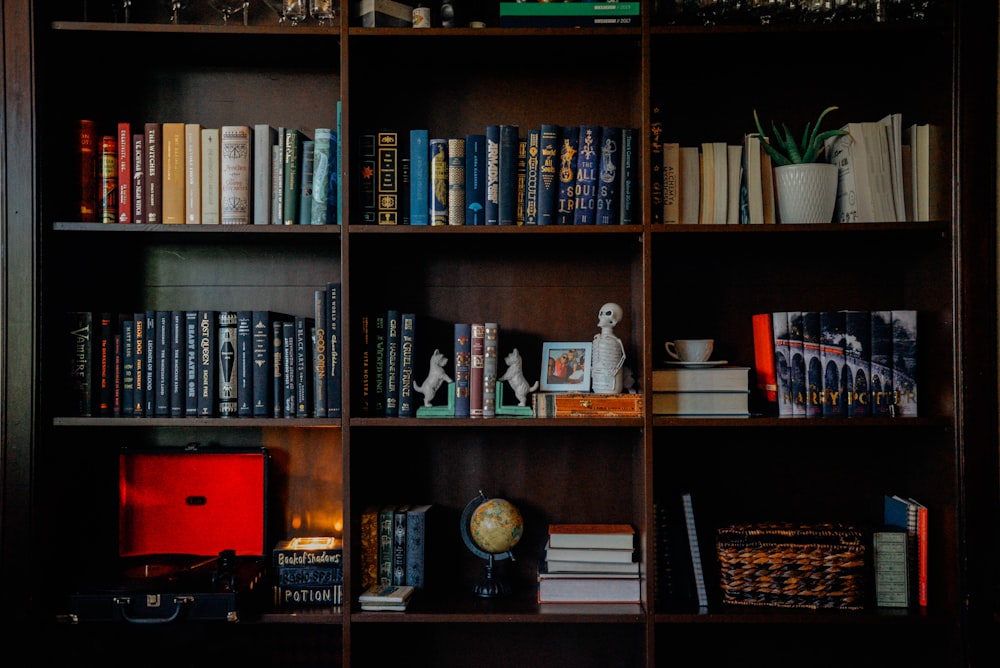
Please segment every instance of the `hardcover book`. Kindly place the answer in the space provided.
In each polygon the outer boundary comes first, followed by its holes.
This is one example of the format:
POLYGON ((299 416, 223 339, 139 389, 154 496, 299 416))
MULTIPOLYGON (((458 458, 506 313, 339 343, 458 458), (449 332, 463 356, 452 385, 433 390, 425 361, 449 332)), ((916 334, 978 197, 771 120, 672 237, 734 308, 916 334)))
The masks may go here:
POLYGON ((330 183, 331 175, 336 177, 336 158, 334 153, 336 149, 335 130, 323 127, 314 129, 314 150, 312 181, 310 188, 311 198, 307 205, 310 210, 309 219, 311 224, 316 225, 335 224, 336 212, 331 210, 331 203, 336 204, 336 192, 331 190, 330 183))
POLYGON ((487 418, 496 417, 496 382, 498 377, 499 351, 499 324, 494 322, 485 322, 483 330, 483 396, 482 417, 487 418))
POLYGON ((105 135, 100 138, 98 168, 98 219, 102 224, 117 224, 118 212, 117 194, 118 196, 117 137, 113 135, 105 135))
POLYGON ((407 528, 407 519, 408 505, 402 505, 397 507, 393 515, 392 554, 392 584, 399 586, 406 585, 407 574, 406 570, 407 528))
POLYGON ((145 206, 146 214, 146 223, 157 224, 162 222, 162 202, 161 198, 162 178, 162 123, 148 122, 144 124, 145 143, 145 159, 144 163, 146 170, 145 176, 146 190, 145 206))
POLYGON ((470 417, 470 390, 471 368, 471 323, 454 323, 454 357, 453 355, 455 397, 454 402, 454 417, 461 418, 470 417))
POLYGON ((540 143, 541 139, 540 128, 534 127, 527 130, 525 141, 525 166, 522 205, 523 225, 538 226, 538 197, 540 173, 540 143))
POLYGON ((182 310, 170 310, 171 341, 170 356, 171 369, 170 374, 170 417, 182 417, 186 409, 186 400, 185 396, 186 386, 186 312, 182 310))
POLYGON ((892 363, 893 359, 892 332, 892 311, 872 311, 870 315, 871 321, 871 353, 870 357, 871 369, 871 379, 870 402, 873 416, 886 416, 890 415, 891 406, 894 400, 894 392, 892 363))
POLYGON ((806 409, 806 372, 803 342, 803 324, 801 311, 788 311, 788 340, 790 365, 791 393, 793 404, 793 409, 795 417, 804 417, 806 409))
POLYGON ((339 606, 343 604, 343 584, 323 585, 291 585, 279 584, 274 587, 274 601, 276 606, 280 608, 311 607, 320 607, 339 606))
POLYGON ((170 416, 171 404, 171 390, 172 364, 171 360, 172 348, 171 312, 167 310, 156 310, 154 324, 155 330, 155 359, 154 415, 158 417, 165 417, 170 416))
POLYGON ((557 198, 557 213, 555 223, 561 225, 568 225, 573 224, 575 201, 575 184, 578 155, 579 126, 561 126, 561 133, 559 155, 559 178, 557 198))
POLYGON ((621 167, 621 149, 622 127, 604 126, 601 131, 601 139, 597 177, 596 192, 595 223, 603 225, 620 224, 620 192, 619 183, 621 167))
POLYGON ((282 189, 282 225, 298 225, 300 221, 301 190, 303 143, 307 139, 302 131, 292 128, 286 128, 284 139, 282 189))
POLYGON ((393 557, 394 553, 393 542, 395 506, 387 505, 380 508, 378 514, 378 584, 385 586, 392 586, 393 568, 393 557))
POLYGON ((219 311, 217 315, 217 376, 218 382, 217 407, 217 414, 221 417, 230 417, 237 415, 238 387, 236 354, 237 350, 236 332, 237 328, 237 311, 219 311))
POLYGON ((272 409, 272 417, 281 418, 285 416, 285 374, 286 366, 284 338, 285 323, 292 318, 274 319, 271 324, 271 339, 272 384, 271 397, 273 402, 272 409))
POLYGON ((371 406, 372 414, 378 416, 385 415, 387 402, 387 378, 388 350, 388 327, 387 323, 388 311, 380 311, 374 315, 372 327, 372 343, 371 406))
POLYGON ((307 536, 278 541, 272 551, 272 557, 274 566, 279 569, 324 569, 333 573, 334 582, 342 582, 343 568, 343 552, 342 543, 332 536, 307 536))
POLYGON ((67 314, 66 327, 67 359, 67 385, 65 414, 69 416, 82 417, 89 417, 93 415, 93 393, 95 374, 95 337, 93 313, 88 311, 72 311, 67 314))
POLYGON ((485 323, 471 323, 470 350, 470 417, 477 418, 483 417, 483 404, 485 337, 485 323))
POLYGON ((621 549, 634 549, 635 531, 631 525, 627 524, 605 523, 555 523, 548 526, 549 539, 548 544, 552 547, 612 548, 621 549))
POLYGON ((651 171, 650 189, 651 211, 651 224, 657 224, 664 223, 664 176, 663 171, 665 166, 664 143, 663 108, 661 104, 654 102, 650 114, 649 139, 650 153, 649 160, 651 171))
POLYGON ((429 225, 429 218, 430 204, 428 199, 430 192, 430 173, 429 132, 427 128, 411 129, 409 137, 410 145, 410 225, 425 226, 429 225))
POLYGON ((773 326, 775 368, 777 385, 778 417, 794 417, 791 379, 791 352, 789 340, 790 336, 788 317, 788 312, 782 311, 771 313, 773 326))
POLYGON ((144 311, 139 311, 132 314, 133 321, 134 363, 135 368, 134 375, 133 407, 132 416, 137 417, 145 417, 146 371, 146 320, 144 311))
POLYGON ((532 396, 532 407, 536 418, 562 417, 643 417, 645 403, 642 394, 603 394, 564 392, 534 392, 532 396))
POLYGON ((377 166, 376 193, 377 219, 379 225, 400 225, 400 133, 394 129, 380 130, 377 134, 376 162, 377 166))
MULTIPOLYGON (((676 367, 653 370, 651 388, 653 392, 729 391, 745 391, 749 389, 750 379, 750 367, 728 365, 724 366, 700 368, 676 367)), ((774 342, 769 342, 772 347, 774 342)))
POLYGON ((500 124, 499 129, 498 178, 498 225, 515 225, 517 216, 518 189, 517 184, 517 171, 519 132, 519 126, 510 124, 500 124))
POLYGON ((273 363, 274 349, 273 340, 274 336, 273 327, 274 322, 288 319, 290 315, 267 310, 252 310, 252 358, 253 386, 252 417, 274 417, 274 374, 273 363))
MULTIPOLYGON (((221 128, 202 128, 201 135, 201 223, 206 225, 221 224, 221 128)), ((264 212, 266 216, 269 210, 264 212)))
POLYGON ((615 576, 607 575, 603 577, 557 577, 539 573, 537 599, 539 603, 641 603, 641 579, 637 576, 615 576))
POLYGON ((401 315, 398 309, 389 309, 386 314, 385 327, 385 368, 383 376, 385 387, 385 405, 384 416, 389 417, 397 417, 399 412, 400 346, 401 328, 401 315))
POLYGON ((241 417, 252 417, 254 409, 253 334, 253 310, 241 310, 236 311, 236 321, 237 409, 236 414, 241 417))
POLYGON ((296 409, 297 393, 296 395, 297 372, 296 339, 296 328, 295 315, 292 319, 281 322, 281 358, 282 368, 281 372, 283 383, 281 388, 282 408, 282 417, 287 418, 296 418, 296 409))
POLYGON ((652 411, 654 415, 677 416, 718 416, 741 417, 749 416, 749 391, 736 392, 706 391, 704 392, 653 392, 652 397, 652 411))
POLYGON ((641 24, 640 2, 616 2, 602 3, 570 2, 560 3, 540 3, 500 2, 500 27, 572 27, 637 26, 641 24))
POLYGON ((500 125, 488 125, 485 132, 486 140, 486 193, 484 209, 485 225, 499 225, 499 179, 500 171, 499 164, 500 142, 500 125))
POLYGON ((667 224, 680 224, 680 202, 681 198, 680 185, 680 142, 665 142, 661 145, 662 159, 662 191, 663 204, 662 223, 667 224))
POLYGON ((116 138, 117 144, 117 199, 118 209, 117 222, 121 224, 128 224, 133 222, 133 186, 132 182, 134 170, 133 163, 133 146, 132 141, 133 137, 131 123, 127 121, 119 121, 117 125, 117 134, 116 138))
POLYGON ((634 548, 598 548, 576 547, 554 547, 548 542, 545 547, 545 558, 547 562, 558 561, 572 561, 604 563, 630 563, 634 561, 634 548))
POLYGON ((699 224, 701 219, 701 192, 704 185, 701 178, 700 154, 698 146, 679 146, 679 224, 699 224))
POLYGON ((271 224, 282 225, 284 209, 284 163, 285 137, 288 130, 283 126, 277 128, 277 139, 271 150, 271 224))
POLYGON ((429 209, 430 226, 448 226, 448 140, 443 138, 431 138, 429 142, 429 157, 430 183, 428 195, 429 209))
POLYGON ((640 565, 637 561, 625 562, 604 562, 548 559, 544 563, 544 569, 548 574, 563 573, 567 574, 596 573, 638 574, 640 565))
POLYGON ((593 125, 580 125, 579 150, 574 189, 575 196, 574 213, 574 225, 595 224, 596 218, 597 175, 598 175, 601 141, 601 127, 593 125))
POLYGON ((413 417, 415 413, 413 379, 416 349, 415 345, 416 323, 416 313, 402 313, 400 321, 399 366, 399 377, 398 388, 399 392, 398 417, 413 417))
POLYGON ((266 123, 258 123, 253 126, 253 151, 252 155, 253 171, 253 224, 262 225, 272 224, 271 215, 272 211, 273 167, 272 163, 273 155, 273 147, 277 146, 278 132, 277 128, 266 123))
POLYGON ((296 315, 294 319, 294 417, 305 418, 312 416, 313 402, 312 394, 314 385, 313 380, 313 364, 312 341, 314 336, 315 322, 312 316, 296 315))
POLYGON ((525 186, 527 166, 527 147, 528 139, 526 134, 517 138, 516 183, 516 189, 517 195, 515 207, 515 219, 514 224, 518 226, 523 226, 525 218, 525 186))
POLYGON ((365 224, 378 224, 376 192, 377 159, 376 144, 376 133, 366 132, 360 135, 358 140, 359 170, 358 176, 359 190, 359 204, 361 212, 360 223, 365 224))
POLYGON ((315 140, 305 139, 302 143, 298 214, 298 224, 312 224, 313 181, 315 174, 315 140))
POLYGON ((252 140, 250 127, 243 125, 229 125, 221 127, 221 157, 220 161, 221 225, 250 224, 251 181, 252 182, 250 157, 252 140))
POLYGON ((325 303, 327 308, 326 329, 326 358, 327 362, 325 375, 327 383, 326 396, 326 418, 341 418, 343 413, 342 404, 342 379, 343 375, 341 355, 342 342, 341 333, 341 282, 329 282, 326 286, 326 298, 325 303))
POLYGON ((131 196, 132 209, 131 222, 141 224, 146 222, 146 191, 145 176, 146 172, 145 163, 145 138, 143 132, 135 132, 131 139, 133 153, 132 157, 131 196))
POLYGON ((847 367, 845 334, 846 328, 845 311, 821 311, 820 316, 820 342, 822 373, 822 415, 828 417, 846 417, 848 413, 848 387, 851 383, 849 376, 851 370, 847 367))
POLYGON ((424 589, 435 586, 443 576, 435 568, 434 550, 443 542, 440 508, 433 504, 416 504, 407 507, 406 518, 405 571, 405 584, 418 589, 424 589))
POLYGON ((465 181, 465 196, 466 200, 465 217, 465 224, 475 226, 485 225, 486 181, 486 167, 487 163, 486 150, 486 134, 466 134, 465 139, 466 162, 465 181))
POLYGON ((918 404, 917 389, 918 385, 917 366, 917 348, 918 344, 917 329, 917 312, 913 310, 892 310, 892 369, 896 416, 913 417, 918 416, 918 404))
POLYGON ((185 224, 202 224, 202 186, 201 163, 202 148, 201 144, 202 126, 198 123, 186 123, 184 127, 185 185, 185 224))
POLYGON ((216 415, 218 394, 217 385, 217 356, 218 326, 217 313, 213 310, 198 310, 197 373, 197 417, 212 417, 216 415))
POLYGON ((162 147, 163 151, 162 174, 162 223, 167 224, 182 224, 186 223, 185 164, 185 124, 181 122, 163 122, 162 127, 162 147))
POLYGON ((77 157, 79 162, 78 201, 78 214, 82 222, 98 222, 98 159, 100 147, 100 140, 95 122, 91 120, 79 120, 77 128, 77 157))
POLYGON ((156 344, 157 332, 157 322, 155 310, 145 310, 145 371, 144 375, 145 399, 144 415, 150 417, 155 416, 157 387, 157 379, 156 375, 157 365, 157 348, 156 344))
POLYGON ((466 171, 465 138, 449 138, 447 148, 447 196, 448 224, 454 226, 465 225, 466 195, 466 171))
POLYGON ((361 586, 363 590, 378 584, 378 507, 370 506, 362 509, 360 524, 360 550, 361 572, 361 586))
MULTIPOLYGON (((802 311, 802 339, 805 374, 805 413, 807 417, 818 417, 824 415, 824 365, 821 359, 820 336, 820 313, 816 311, 802 311)), ((839 386, 839 370, 836 377, 839 386)), ((839 392, 835 395, 840 398, 839 392)))
POLYGON ((754 348, 754 376, 757 395, 761 403, 761 412, 768 415, 777 415, 778 388, 775 364, 775 342, 772 318, 771 313, 757 313, 752 316, 752 324, 754 348))
POLYGON ((623 225, 638 224, 636 217, 636 205, 639 200, 639 172, 637 136, 637 128, 622 128, 621 152, 621 163, 619 185, 619 223, 623 225))
POLYGON ((199 327, 198 310, 185 310, 184 315, 184 347, 185 363, 184 386, 184 416, 189 417, 198 417, 198 380, 199 346, 199 327))
POLYGON ((874 564, 876 605, 880 607, 909 607, 909 579, 907 559, 907 533, 901 530, 875 531, 873 535, 873 554, 874 564))
POLYGON ((846 367, 845 377, 847 381, 845 402, 848 417, 863 417, 871 415, 871 312, 866 310, 845 310, 844 315, 844 352, 846 367))

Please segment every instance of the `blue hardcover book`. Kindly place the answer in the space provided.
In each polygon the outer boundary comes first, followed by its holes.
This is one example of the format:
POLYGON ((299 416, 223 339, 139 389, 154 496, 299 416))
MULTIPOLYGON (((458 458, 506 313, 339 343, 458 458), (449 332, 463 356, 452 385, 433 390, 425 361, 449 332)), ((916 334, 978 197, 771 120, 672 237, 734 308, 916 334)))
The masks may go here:
POLYGON ((541 124, 540 129, 539 150, 538 205, 538 225, 549 225, 556 224, 556 217, 558 205, 560 152, 560 126, 556 124, 541 124))
POLYGON ((872 311, 870 315, 871 323, 871 352, 870 356, 871 372, 871 384, 870 397, 872 416, 889 416, 894 397, 894 391, 892 371, 892 311, 872 311))
POLYGON ((822 415, 828 417, 845 417, 848 413, 848 377, 849 371, 846 367, 845 346, 845 338, 846 324, 844 311, 821 311, 819 315, 820 325, 820 350, 822 369, 821 387, 822 407, 822 415))
POLYGON ((486 134, 467 134, 465 138, 466 163, 465 172, 466 193, 465 225, 485 226, 486 172, 486 134))
POLYGON ((135 380, 133 396, 133 417, 145 417, 146 360, 146 320, 144 311, 138 311, 133 314, 134 332, 133 336, 134 344, 134 372, 135 380))
POLYGON ((405 584, 421 589, 440 584, 435 566, 434 554, 439 546, 440 536, 438 531, 440 523, 438 506, 431 504, 420 504, 407 506, 406 519, 405 584))
POLYGON ((430 178, 428 194, 430 226, 448 226, 448 140, 443 138, 431 138, 429 142, 429 160, 430 178))
POLYGON ((470 384, 471 362, 471 323, 454 323, 454 353, 453 357, 454 369, 454 417, 470 417, 470 384))
POLYGON ((399 310, 389 309, 386 314, 385 329, 386 333, 384 374, 385 384, 385 405, 384 416, 389 417, 397 417, 399 412, 400 338, 401 315, 399 310))
POLYGON ((252 315, 252 350, 253 390, 252 411, 253 417, 281 417, 274 414, 274 323, 291 317, 286 314, 265 310, 253 310, 252 315))
POLYGON ((197 416, 202 417, 213 417, 217 415, 217 364, 218 348, 217 341, 218 331, 216 310, 198 310, 198 343, 197 416))
POLYGON ((866 310, 844 310, 844 353, 846 368, 844 375, 846 382, 846 413, 848 417, 863 417, 871 415, 870 381, 871 377, 871 312, 866 310))
POLYGON ((638 199, 638 148, 636 144, 637 130, 633 128, 622 128, 621 157, 619 207, 619 222, 623 225, 636 224, 636 203, 638 199))
POLYGON ((523 225, 538 226, 538 204, 541 154, 540 150, 541 134, 540 128, 534 127, 528 130, 525 139, 525 159, 524 184, 522 189, 523 197, 523 225))
POLYGON ((429 203, 428 199, 430 186, 429 175, 429 132, 426 128, 410 130, 410 225, 425 226, 429 224, 429 203))
POLYGON ((575 200, 573 221, 575 225, 590 225, 596 223, 597 203, 597 187, 601 142, 601 127, 593 125, 580 125, 578 161, 574 189, 575 200))
POLYGON ((557 212, 555 222, 560 225, 568 225, 573 224, 575 201, 575 183, 578 158, 578 150, 579 126, 562 126, 561 133, 559 155, 559 181, 557 197, 557 212))
POLYGON ((198 337, 198 310, 187 310, 185 314, 185 407, 184 414, 188 417, 196 417, 198 413, 198 362, 199 358, 198 337))
POLYGON ((499 225, 499 162, 500 140, 500 125, 488 125, 485 132, 486 142, 486 193, 484 209, 485 225, 499 225))
POLYGON ((341 331, 341 320, 340 316, 341 302, 341 282, 329 282, 326 287, 327 297, 326 302, 327 310, 326 327, 327 393, 326 418, 342 418, 342 396, 341 331))
POLYGON ((400 323, 399 384, 398 417, 413 417, 416 410, 413 397, 413 376, 415 361, 415 325, 416 315, 412 313, 402 313, 400 323))
POLYGON ((216 357, 217 361, 218 398, 218 416, 223 417, 231 417, 237 415, 238 401, 237 352, 237 311, 218 311, 217 338, 218 353, 216 357))
POLYGON ((331 128, 315 128, 314 137, 312 180, 310 186, 310 199, 304 204, 303 213, 307 207, 309 211, 308 219, 312 225, 326 225, 333 221, 330 212, 330 172, 335 169, 335 159, 332 153, 332 140, 334 133, 331 128))
POLYGON ((518 190, 517 181, 517 169, 519 130, 518 125, 500 124, 498 175, 498 195, 499 225, 515 225, 517 217, 518 190))
POLYGON ((170 310, 170 335, 171 339, 170 352, 170 417, 182 417, 185 412, 185 387, 186 383, 185 372, 186 368, 185 333, 185 312, 181 310, 170 310))
POLYGON ((313 185, 315 164, 315 140, 306 139, 302 143, 302 147, 299 196, 299 224, 312 224, 313 185))
POLYGON ((237 398, 237 416, 242 417, 253 417, 253 337, 253 312, 249 310, 237 310, 236 330, 237 398))
POLYGON ((328 302, 329 296, 326 287, 314 290, 313 308, 314 328, 313 337, 311 342, 312 350, 311 368, 312 372, 312 417, 323 418, 327 417, 328 391, 328 385, 327 376, 329 368, 328 356, 328 329, 329 309, 328 302))
POLYGON ((619 183, 621 167, 621 149, 622 127, 604 126, 601 131, 601 140, 599 156, 599 166, 597 180, 596 223, 606 225, 620 223, 619 213, 620 199, 619 183))
POLYGON ((171 371, 172 367, 171 358, 172 347, 171 328, 171 312, 164 310, 155 311, 154 325, 156 333, 155 338, 155 356, 154 415, 160 417, 170 416, 171 401, 170 397, 171 371))
POLYGON ((157 354, 156 335, 157 331, 156 320, 156 312, 148 309, 145 313, 145 363, 146 363, 144 376, 145 380, 145 416, 152 417, 156 415, 157 374, 157 354))

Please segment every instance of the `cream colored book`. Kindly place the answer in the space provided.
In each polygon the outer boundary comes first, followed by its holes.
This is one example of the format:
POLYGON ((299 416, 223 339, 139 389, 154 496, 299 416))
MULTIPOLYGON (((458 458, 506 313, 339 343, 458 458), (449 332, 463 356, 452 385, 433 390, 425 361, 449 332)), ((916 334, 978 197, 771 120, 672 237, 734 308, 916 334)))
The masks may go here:
POLYGON ((220 190, 221 148, 220 144, 221 138, 220 128, 201 128, 201 223, 206 225, 215 224, 220 224, 220 215, 221 199, 220 190))
POLYGON ((739 224, 740 200, 740 186, 742 167, 742 159, 743 147, 741 143, 736 145, 727 145, 727 193, 726 216, 726 224, 733 225, 739 224))
POLYGON ((700 220, 701 179, 700 154, 698 146, 681 146, 679 152, 679 223, 684 224, 698 224, 700 220))
POLYGON ((185 164, 185 224, 202 224, 201 179, 201 134, 202 126, 198 123, 186 123, 185 128, 185 144, 184 148, 185 164))

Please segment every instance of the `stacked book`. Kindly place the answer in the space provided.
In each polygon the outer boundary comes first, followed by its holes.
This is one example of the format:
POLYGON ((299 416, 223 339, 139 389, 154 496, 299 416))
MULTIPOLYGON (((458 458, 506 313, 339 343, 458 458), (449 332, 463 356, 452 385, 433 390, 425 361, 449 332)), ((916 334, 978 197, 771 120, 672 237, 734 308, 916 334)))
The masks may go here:
POLYGON ((315 537, 300 537, 279 541, 273 550, 274 578, 274 603, 278 608, 328 606, 343 605, 343 555, 342 544, 335 537, 319 536, 315 537))
POLYGON ((367 590, 358 597, 362 610, 375 611, 405 611, 414 591, 414 587, 407 585, 375 585, 367 590))
POLYGON ((654 370, 652 380, 652 410, 654 415, 681 417, 749 417, 750 367, 734 366, 722 361, 701 363, 678 363, 673 367, 654 370))
POLYGON ((634 529, 628 524, 599 523, 595 524, 550 524, 545 557, 539 569, 538 580, 538 603, 637 603, 641 601, 639 565, 634 558, 634 529))
POLYGON ((572 0, 568 2, 553 3, 543 2, 500 2, 500 27, 577 27, 600 26, 640 26, 640 2, 585 2, 578 0, 572 0))

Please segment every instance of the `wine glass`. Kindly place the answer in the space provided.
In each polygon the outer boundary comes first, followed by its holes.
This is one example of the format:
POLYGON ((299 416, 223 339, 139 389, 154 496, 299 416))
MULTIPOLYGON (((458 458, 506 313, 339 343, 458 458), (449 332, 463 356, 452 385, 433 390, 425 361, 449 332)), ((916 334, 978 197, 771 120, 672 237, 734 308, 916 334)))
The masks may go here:
POLYGON ((215 9, 221 13, 223 18, 223 25, 228 25, 229 18, 237 12, 242 11, 243 17, 243 26, 248 25, 248 12, 249 0, 209 0, 209 4, 215 9))
POLYGON ((305 20, 307 16, 307 0, 282 0, 282 14, 284 19, 288 21, 294 26, 305 20))
POLYGON ((264 4, 277 14, 278 18, 278 25, 285 23, 285 17, 283 11, 283 0, 263 0, 264 4))
POLYGON ((309 0, 309 11, 311 16, 318 21, 318 25, 323 26, 331 25, 333 21, 337 18, 337 8, 334 3, 334 0, 309 0))
POLYGON ((190 0, 162 0, 169 8, 171 12, 171 23, 175 25, 179 23, 179 16, 180 12, 188 7, 190 3, 190 0))

